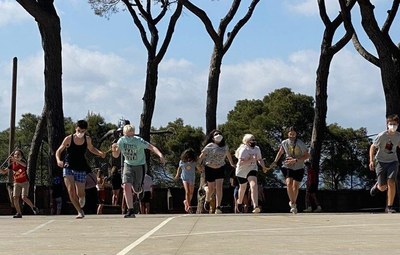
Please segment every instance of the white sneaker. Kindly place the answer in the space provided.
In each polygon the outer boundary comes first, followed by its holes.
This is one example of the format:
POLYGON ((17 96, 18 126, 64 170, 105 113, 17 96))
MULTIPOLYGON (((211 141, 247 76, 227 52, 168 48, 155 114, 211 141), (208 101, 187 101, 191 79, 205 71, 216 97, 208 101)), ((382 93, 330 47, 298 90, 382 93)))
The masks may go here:
POLYGON ((257 207, 251 212, 254 213, 260 213, 261 211, 259 207, 257 207))
POLYGON ((83 219, 85 217, 84 212, 82 209, 80 212, 79 210, 78 216, 77 214, 76 219, 83 219))
POLYGON ((79 197, 79 203, 81 208, 83 208, 85 205, 85 196, 83 197, 79 197))
POLYGON ((308 208, 302 211, 305 213, 309 213, 313 212, 312 207, 308 207, 308 208))
POLYGON ((220 207, 217 207, 215 211, 215 214, 222 214, 222 209, 221 211, 220 207))
POLYGON ((321 206, 317 206, 317 208, 313 211, 316 213, 323 211, 322 210, 321 206))
POLYGON ((297 209, 297 205, 295 204, 290 203, 291 207, 290 212, 294 214, 297 214, 298 210, 297 209))

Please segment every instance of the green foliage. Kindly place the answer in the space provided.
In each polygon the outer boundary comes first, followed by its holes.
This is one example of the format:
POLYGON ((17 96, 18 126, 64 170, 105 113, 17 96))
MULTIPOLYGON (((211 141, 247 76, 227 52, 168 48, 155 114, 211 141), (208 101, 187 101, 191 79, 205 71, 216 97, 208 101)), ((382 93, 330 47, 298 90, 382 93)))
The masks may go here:
POLYGON ((367 186, 369 175, 369 171, 367 167, 369 140, 367 136, 365 127, 357 130, 350 128, 345 129, 339 126, 335 123, 328 126, 328 132, 322 148, 321 169, 321 174, 324 186, 328 189, 359 188, 364 188, 367 186))
POLYGON ((166 159, 166 166, 163 168, 157 167, 157 156, 152 155, 152 168, 155 181, 162 186, 165 185, 177 185, 173 183, 171 178, 175 176, 181 154, 185 149, 192 148, 199 154, 201 150, 204 138, 204 134, 201 128, 197 128, 184 124, 182 119, 178 118, 173 122, 169 122, 166 127, 160 127, 160 130, 174 130, 174 134, 162 135, 157 135, 155 134, 151 136, 151 142, 162 151, 166 159))
MULTIPOLYGON (((314 102, 312 97, 293 93, 288 87, 276 90, 265 96, 263 100, 244 100, 238 101, 234 109, 229 112, 226 123, 220 126, 234 155, 234 150, 242 143, 243 136, 247 133, 253 134, 256 138, 258 146, 260 146, 264 158, 268 166, 273 161, 279 145, 286 136, 286 128, 290 126, 295 126, 299 130, 298 134, 305 143, 311 138, 312 124, 314 113, 313 104, 314 102)), ((260 173, 259 180, 265 182, 270 186, 283 186, 282 182, 277 175, 273 173, 263 174, 260 173)))

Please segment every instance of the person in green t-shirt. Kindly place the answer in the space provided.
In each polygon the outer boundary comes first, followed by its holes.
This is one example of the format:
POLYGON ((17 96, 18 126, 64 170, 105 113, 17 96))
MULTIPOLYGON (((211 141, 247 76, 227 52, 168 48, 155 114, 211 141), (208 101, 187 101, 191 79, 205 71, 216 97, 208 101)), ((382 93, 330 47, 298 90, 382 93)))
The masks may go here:
POLYGON ((158 148, 141 138, 142 137, 135 136, 135 127, 129 124, 124 126, 123 131, 123 136, 119 138, 117 142, 112 144, 112 157, 117 158, 121 153, 124 157, 124 164, 122 176, 123 189, 128 210, 124 217, 126 218, 130 217, 134 218, 135 216, 133 205, 133 198, 132 189, 137 195, 143 192, 143 182, 147 167, 146 162, 145 149, 148 149, 160 157, 160 162, 164 165, 165 160, 163 155, 158 148))

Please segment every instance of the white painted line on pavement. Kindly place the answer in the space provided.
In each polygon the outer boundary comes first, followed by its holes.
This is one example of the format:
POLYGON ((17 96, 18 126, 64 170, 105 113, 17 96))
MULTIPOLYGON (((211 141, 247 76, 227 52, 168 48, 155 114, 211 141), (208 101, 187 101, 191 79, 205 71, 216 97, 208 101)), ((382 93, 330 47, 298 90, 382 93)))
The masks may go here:
POLYGON ((171 220, 182 216, 177 216, 173 217, 170 217, 165 220, 157 226, 138 239, 134 242, 128 246, 118 253, 116 254, 119 255, 125 255, 142 242, 144 241, 154 233, 164 226, 165 225, 171 220))
POLYGON ((21 234, 23 235, 27 235, 34 232, 39 229, 40 229, 49 224, 55 221, 56 220, 49 220, 51 221, 47 221, 47 222, 40 225, 31 230, 28 231, 24 233, 21 234))

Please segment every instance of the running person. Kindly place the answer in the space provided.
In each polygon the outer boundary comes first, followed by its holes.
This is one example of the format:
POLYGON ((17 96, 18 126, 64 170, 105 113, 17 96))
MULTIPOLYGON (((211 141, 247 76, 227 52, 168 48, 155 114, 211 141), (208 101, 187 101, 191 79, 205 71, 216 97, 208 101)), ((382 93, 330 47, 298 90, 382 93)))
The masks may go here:
POLYGON ((146 171, 146 162, 145 149, 148 149, 160 157, 160 161, 163 165, 165 161, 163 154, 153 145, 141 138, 135 135, 135 128, 129 124, 123 127, 123 135, 117 142, 112 144, 112 156, 117 159, 122 152, 125 159, 123 168, 122 179, 124 194, 128 210, 124 217, 127 218, 131 217, 134 218, 135 214, 133 206, 133 195, 132 191, 138 195, 143 191, 143 182, 146 171))
POLYGON ((384 131, 378 134, 370 148, 369 153, 369 167, 371 171, 376 171, 377 181, 370 191, 371 196, 375 196, 378 192, 387 190, 387 206, 385 210, 388 213, 394 213, 397 211, 393 208, 393 204, 396 193, 396 179, 399 165, 396 151, 396 147, 400 147, 400 134, 397 130, 399 122, 399 117, 396 115, 391 115, 386 118, 387 130, 384 131))
POLYGON ((262 159, 260 147, 256 146, 256 142, 255 137, 251 134, 245 134, 243 138, 242 143, 236 151, 235 155, 238 160, 236 168, 236 174, 239 184, 239 188, 237 204, 237 213, 243 213, 243 200, 246 190, 248 183, 250 187, 251 197, 253 208, 253 213, 260 213, 260 209, 258 206, 258 184, 257 179, 258 167, 257 162, 261 165, 264 171, 267 171, 263 160, 262 159))
POLYGON ((12 218, 22 218, 22 211, 20 205, 20 198, 22 194, 22 199, 25 203, 29 205, 35 215, 39 213, 38 209, 31 201, 28 197, 29 189, 29 180, 27 171, 27 167, 26 160, 22 151, 18 149, 14 151, 14 152, 10 158, 11 162, 7 169, 1 169, 1 173, 5 174, 8 173, 8 169, 11 169, 13 172, 13 177, 14 181, 13 188, 13 200, 16 211, 16 213, 12 218))
POLYGON ((86 173, 90 168, 85 157, 85 154, 88 149, 93 154, 103 158, 107 155, 93 146, 91 138, 87 135, 85 133, 88 127, 87 121, 83 120, 79 120, 76 124, 75 133, 66 137, 56 152, 57 165, 63 168, 63 174, 64 180, 69 196, 71 202, 79 214, 75 217, 78 219, 84 218, 84 212, 82 209, 85 204, 85 191, 86 173), (61 160, 61 155, 64 150, 66 150, 65 160, 61 160))
POLYGON ((204 166, 205 175, 205 179, 207 183, 206 195, 205 199, 204 208, 208 213, 210 210, 210 204, 211 198, 214 192, 216 197, 216 206, 215 213, 218 214, 222 213, 221 206, 222 199, 223 193, 223 182, 225 175, 226 161, 226 157, 229 160, 231 167, 235 167, 228 147, 222 134, 220 130, 212 130, 208 135, 205 142, 206 146, 204 147, 199 157, 198 162, 204 166))
POLYGON ((309 153, 307 148, 303 141, 297 138, 297 133, 294 127, 290 127, 288 130, 288 138, 282 142, 278 152, 272 165, 275 166, 282 155, 285 154, 285 159, 282 166, 281 170, 286 182, 287 188, 287 192, 289 199, 290 212, 296 214, 297 212, 297 199, 299 191, 300 184, 304 176, 304 161, 309 158, 309 153))
POLYGON ((195 173, 197 166, 197 157, 193 149, 186 149, 181 155, 181 157, 175 178, 176 179, 181 178, 182 180, 185 191, 185 199, 183 202, 185 207, 185 211, 191 213, 191 203, 194 191, 195 177, 195 173))

